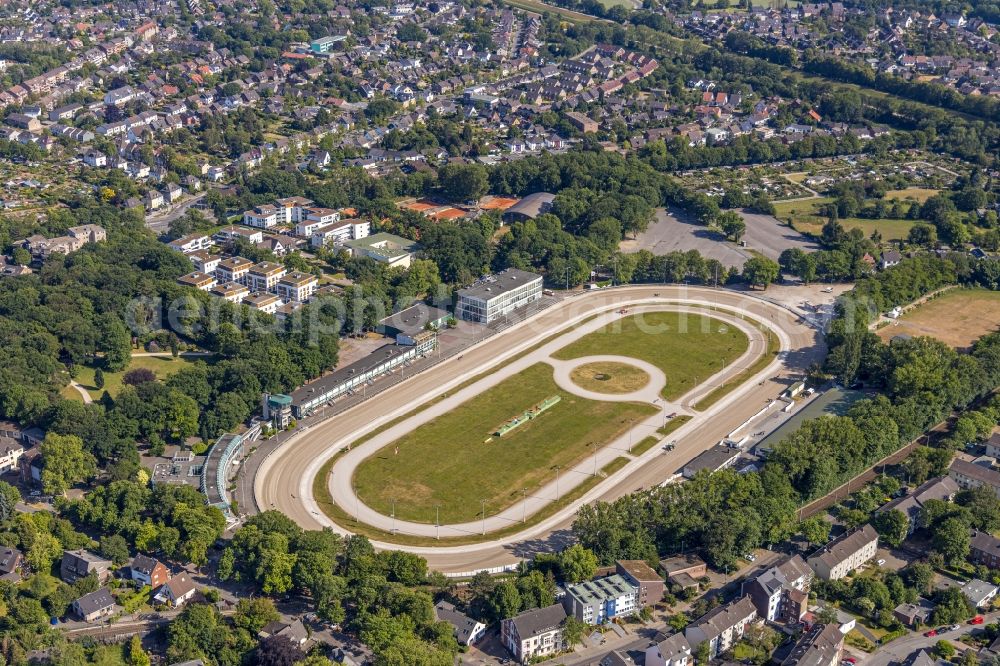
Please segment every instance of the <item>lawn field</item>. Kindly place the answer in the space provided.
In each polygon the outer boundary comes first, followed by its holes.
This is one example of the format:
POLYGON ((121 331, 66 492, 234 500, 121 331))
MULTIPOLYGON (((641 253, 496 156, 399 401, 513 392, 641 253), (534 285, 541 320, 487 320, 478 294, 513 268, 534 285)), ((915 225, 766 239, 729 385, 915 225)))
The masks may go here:
MULTIPOLYGON (((858 228, 864 233, 865 237, 870 237, 874 231, 878 230, 884 241, 905 239, 916 222, 911 220, 895 219, 882 219, 878 220, 857 218, 843 218, 838 221, 847 230, 858 228)), ((825 218, 805 216, 796 216, 793 221, 794 228, 801 233, 809 235, 819 236, 826 221, 825 218)))
MULTIPOLYGON (((175 359, 169 356, 136 356, 131 359, 130 366, 123 372, 105 372, 105 385, 103 389, 98 389, 95 384, 95 368, 90 366, 80 366, 77 382, 88 391, 93 399, 98 400, 106 389, 113 398, 121 391, 123 375, 130 370, 141 368, 146 368, 152 370, 160 380, 196 362, 205 360, 210 362, 211 357, 186 357, 182 356, 175 359)), ((69 399, 81 400, 81 396, 70 386, 62 394, 69 399)))
POLYGON ((916 201, 923 204, 928 199, 938 194, 940 190, 925 188, 917 188, 915 187, 898 190, 891 190, 885 193, 884 198, 888 200, 894 200, 899 199, 916 201))
POLYGON ((592 453, 594 445, 601 447, 626 432, 633 422, 656 412, 652 405, 587 400, 560 390, 554 381, 552 367, 537 363, 389 444, 359 465, 353 480, 358 496, 369 506, 389 516, 393 499, 397 518, 433 524, 438 504, 442 523, 468 522, 482 516, 481 501, 486 500, 486 515, 494 515, 521 499, 523 487, 530 493, 555 478, 554 466, 560 466, 565 471, 592 453), (492 434, 497 427, 549 397, 558 395, 561 401, 501 438, 492 434))
POLYGON ((649 383, 650 379, 649 375, 639 368, 632 365, 613 362, 596 362, 582 365, 572 370, 570 377, 573 382, 584 389, 601 393, 616 394, 632 393, 641 389, 649 383))
POLYGON ((615 354, 632 357, 649 362, 664 371, 667 382, 662 394, 669 400, 676 399, 722 368, 722 362, 730 363, 744 353, 748 346, 747 336, 735 327, 705 315, 680 312, 655 312, 625 317, 574 342, 553 354, 555 358, 566 360, 594 355, 615 354))
POLYGON ((1000 326, 1000 292, 978 289, 952 289, 911 310, 891 324, 878 330, 878 336, 887 341, 897 335, 932 336, 955 348, 965 349, 985 334, 996 331, 1000 326))

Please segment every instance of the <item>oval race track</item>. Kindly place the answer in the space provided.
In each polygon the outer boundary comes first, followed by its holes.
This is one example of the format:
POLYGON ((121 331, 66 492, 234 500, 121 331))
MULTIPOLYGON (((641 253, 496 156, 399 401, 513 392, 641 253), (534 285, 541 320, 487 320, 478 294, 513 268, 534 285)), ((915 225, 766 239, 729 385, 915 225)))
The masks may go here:
MULTIPOLYGON (((340 449, 370 431, 413 410, 422 402, 447 392, 490 368, 504 368, 506 360, 597 314, 627 306, 654 310, 686 305, 715 306, 765 323, 778 333, 782 352, 769 366, 703 412, 689 411, 695 418, 670 436, 677 439, 676 449, 666 455, 656 446, 587 492, 580 499, 537 524, 507 538, 460 546, 409 546, 375 542, 376 547, 399 549, 422 554, 431 568, 448 573, 470 572, 482 569, 510 565, 537 552, 559 550, 570 542, 569 528, 579 505, 597 500, 611 500, 638 489, 657 485, 679 470, 690 459, 715 444, 778 395, 812 363, 822 361, 824 350, 821 334, 788 310, 746 293, 680 286, 636 286, 590 292, 565 299, 524 321, 387 390, 380 395, 290 438, 262 462, 253 484, 256 502, 263 509, 278 509, 309 530, 330 527, 341 534, 350 532, 323 515, 312 498, 312 481, 322 464, 340 449)), ((382 446, 373 438, 371 448, 359 445, 353 466, 340 470, 343 458, 334 466, 330 489, 337 502, 350 512, 350 474, 356 464, 382 446)), ((686 408, 726 378, 738 375, 752 360, 734 363, 688 394, 683 404, 686 408)), ((746 356, 756 357, 766 345, 762 336, 757 336, 746 356)), ((532 512, 548 501, 542 489, 533 497, 532 512)), ((495 520, 489 529, 497 529, 495 520)))

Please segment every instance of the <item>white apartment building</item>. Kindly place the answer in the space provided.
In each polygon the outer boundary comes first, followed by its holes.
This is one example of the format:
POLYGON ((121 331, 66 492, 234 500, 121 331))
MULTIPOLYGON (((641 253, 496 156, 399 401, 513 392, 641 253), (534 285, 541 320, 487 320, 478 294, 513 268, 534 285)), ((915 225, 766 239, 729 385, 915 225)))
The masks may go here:
POLYGON ((347 241, 365 238, 370 235, 371 227, 370 222, 358 219, 348 219, 314 228, 311 235, 311 244, 315 249, 333 244, 341 244, 347 241))
POLYGON ((299 303, 307 301, 315 292, 318 284, 318 280, 314 275, 298 272, 294 272, 279 279, 275 287, 275 292, 278 296, 287 301, 299 302, 299 303))
POLYGON ((211 238, 207 235, 201 234, 191 234, 169 242, 168 245, 173 249, 188 254, 198 251, 207 250, 213 245, 211 238))
POLYGON ((246 280, 246 285, 251 291, 259 293, 270 292, 274 292, 278 283, 286 274, 286 269, 281 265, 271 262, 264 261, 252 266, 247 273, 246 280))
POLYGON ((234 282, 228 282, 223 284, 217 285, 210 290, 210 293, 215 296, 234 304, 239 303, 250 293, 248 288, 241 284, 234 282))
POLYGON ((301 237, 311 237, 316 228, 332 224, 340 220, 340 213, 336 210, 324 208, 310 208, 306 210, 306 217, 296 224, 296 234, 301 237))
POLYGON ((808 558, 807 563, 818 577, 824 580, 837 580, 844 577, 852 571, 857 569, 875 557, 877 552, 878 534, 870 524, 866 524, 861 528, 852 532, 848 532, 829 543, 818 552, 808 558))
POLYGON ((178 283, 184 286, 192 287, 204 291, 208 291, 214 287, 217 283, 215 278, 199 271, 195 271, 176 279, 178 283))
POLYGON ((215 274, 221 282, 237 282, 245 285, 247 282, 247 278, 250 269, 254 264, 248 259, 236 256, 220 261, 215 270, 215 274))
POLYGON ((203 250, 199 250, 189 254, 188 257, 197 270, 207 274, 214 274, 216 269, 222 261, 221 257, 211 254, 207 251, 203 250))
POLYGON ((244 298, 242 302, 252 308, 260 312, 273 315, 282 303, 281 299, 277 296, 273 294, 255 294, 244 298))
POLYGON ((0 474, 15 470, 17 469, 19 460, 25 451, 22 443, 12 438, 6 437, 0 437, 0 474))
POLYGON ((265 229, 278 225, 278 209, 271 205, 266 204, 244 212, 243 223, 249 226, 265 229))
POLYGON ((295 224, 300 222, 306 218, 306 210, 314 206, 314 202, 306 198, 294 196, 276 200, 275 207, 279 213, 279 223, 286 224, 295 224))

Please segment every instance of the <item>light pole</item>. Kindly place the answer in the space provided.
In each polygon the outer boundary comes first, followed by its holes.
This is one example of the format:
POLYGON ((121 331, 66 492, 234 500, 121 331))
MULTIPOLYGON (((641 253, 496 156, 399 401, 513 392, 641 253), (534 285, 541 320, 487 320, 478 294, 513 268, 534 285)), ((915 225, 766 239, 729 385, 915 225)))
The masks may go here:
POLYGON ((486 500, 482 498, 482 534, 485 535, 486 529, 485 525, 486 519, 486 500))
POLYGON ((391 514, 392 522, 392 526, 391 533, 395 533, 396 529, 395 524, 396 515, 395 506, 396 502, 395 499, 391 499, 392 510, 391 514))
POLYGON ((526 521, 526 487, 522 489, 522 498, 523 502, 522 509, 522 523, 523 525, 526 521))
POLYGON ((559 477, 560 465, 555 465, 555 474, 556 496, 556 501, 558 501, 560 496, 559 489, 559 477))
POLYGON ((593 444, 593 464, 594 462, 593 476, 596 477, 597 475, 597 450, 598 450, 596 441, 593 444))
POLYGON ((356 486, 353 487, 356 503, 355 501, 356 506, 355 517, 356 524, 360 524, 359 517, 359 497, 356 486))
POLYGON ((439 540, 440 538, 440 521, 439 512, 440 506, 435 504, 436 514, 436 539, 439 540))

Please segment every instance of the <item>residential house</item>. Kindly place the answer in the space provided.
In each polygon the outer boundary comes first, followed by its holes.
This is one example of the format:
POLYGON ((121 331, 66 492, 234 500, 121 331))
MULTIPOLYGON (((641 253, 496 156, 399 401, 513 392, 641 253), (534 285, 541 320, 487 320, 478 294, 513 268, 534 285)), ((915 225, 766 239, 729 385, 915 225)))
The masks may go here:
POLYGON ((0 580, 5 580, 17 583, 21 578, 19 570, 23 559, 22 553, 16 548, 5 546, 0 546, 0 580))
POLYGON ((476 620, 457 610, 454 605, 442 600, 435 605, 435 614, 438 621, 447 622, 452 625, 457 642, 463 646, 470 646, 477 642, 486 632, 487 628, 485 624, 476 620))
POLYGON ((144 196, 144 203, 147 209, 151 211, 161 208, 165 204, 163 196, 159 191, 151 190, 144 196))
POLYGON ((273 637, 283 637, 288 639, 291 643, 297 647, 303 646, 308 640, 309 636, 308 632, 300 619, 296 619, 289 623, 281 621, 274 621, 267 623, 258 633, 258 637, 262 639, 273 637))
POLYGON ((658 638, 645 651, 645 666, 688 666, 688 664, 693 663, 691 647, 683 633, 676 633, 668 637, 658 638))
POLYGON ((781 666, 838 666, 841 660, 845 639, 845 635, 836 622, 828 624, 815 624, 801 636, 785 659, 781 662, 781 666))
POLYGON ((934 609, 934 604, 923 598, 919 598, 913 603, 904 603, 897 606, 893 611, 893 617, 906 626, 914 629, 921 625, 928 625, 934 609))
POLYGON ((860 567, 875 557, 877 552, 878 534, 870 524, 866 524, 861 528, 847 533, 830 542, 806 561, 818 577, 824 580, 837 580, 844 577, 852 571, 860 567))
POLYGON ((742 594, 749 596, 761 617, 770 622, 796 623, 800 621, 807 611, 809 590, 814 573, 798 554, 786 558, 749 581, 745 582, 742 587, 742 594))
POLYGON ((1000 540, 989 533, 985 532, 973 531, 970 543, 970 552, 968 558, 971 562, 984 565, 991 569, 1000 568, 1000 540))
POLYGON ((756 609, 750 597, 743 596, 725 605, 717 607, 688 625, 684 631, 684 635, 692 649, 696 651, 703 642, 709 643, 709 654, 712 659, 729 649, 742 638, 748 625, 759 618, 756 609))
POLYGON ((176 608, 182 606, 193 597, 197 590, 195 584, 186 573, 181 573, 169 579, 160 589, 154 598, 157 602, 166 604, 176 608))
POLYGON ((961 489, 967 490, 983 486, 991 487, 1000 497, 1000 473, 984 462, 971 462, 957 458, 951 462, 949 470, 949 477, 953 479, 961 489))
POLYGON ((883 253, 879 265, 883 271, 888 268, 899 264, 902 259, 902 255, 897 250, 893 249, 883 253))
POLYGON ((82 578, 94 573, 100 582, 104 583, 111 575, 112 562, 89 551, 88 550, 65 551, 61 562, 60 575, 63 581, 71 584, 82 578))
POLYGON ((156 590, 170 579, 170 572, 164 564, 155 558, 140 554, 135 557, 130 566, 130 576, 133 581, 136 581, 142 585, 147 585, 156 590))
POLYGON ((998 592, 998 586, 979 579, 974 578, 962 585, 961 589, 963 593, 975 608, 988 608, 992 603, 998 592))
POLYGON ((505 619, 501 622, 501 642, 511 653, 519 663, 526 664, 538 657, 554 654, 564 649, 562 629, 567 615, 562 605, 554 604, 548 607, 525 611, 511 618, 505 619))
POLYGON ((93 592, 85 595, 75 600, 72 605, 75 614, 85 622, 94 622, 112 615, 114 611, 115 602, 110 592, 107 588, 103 587, 93 592))
POLYGON ((996 458, 1000 458, 1000 431, 994 431, 986 442, 986 455, 996 458))
POLYGON ((21 457, 24 453, 24 445, 22 441, 10 437, 0 436, 0 474, 6 473, 17 469, 21 457))
POLYGON ((877 510, 876 515, 891 510, 897 510, 903 513, 908 519, 908 535, 912 535, 917 528, 921 511, 925 503, 931 499, 949 502, 952 501, 959 488, 957 483, 950 477, 939 477, 929 480, 917 487, 913 492, 893 500, 884 505, 877 510))

